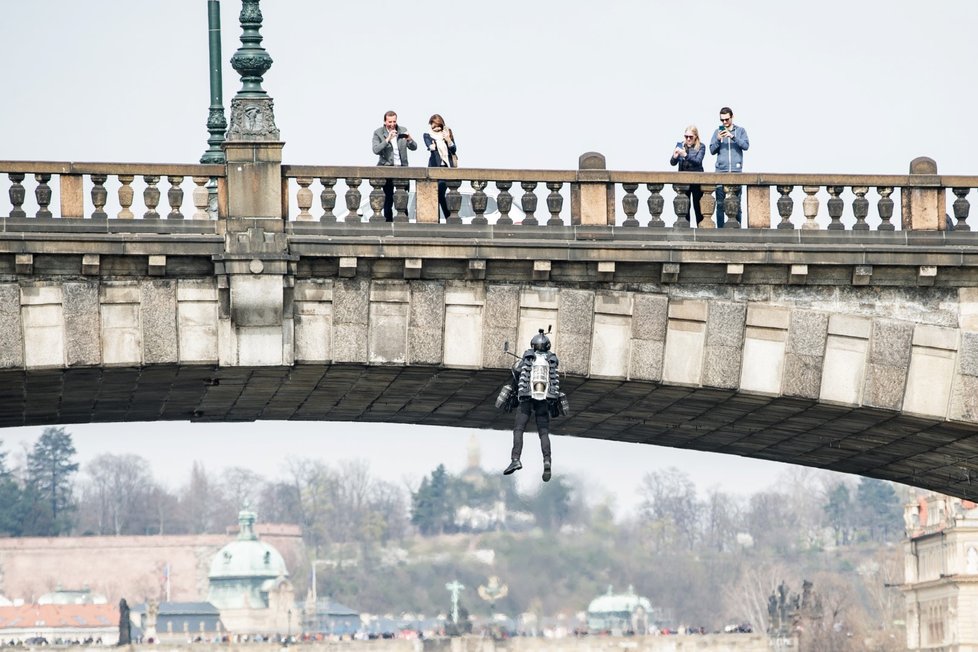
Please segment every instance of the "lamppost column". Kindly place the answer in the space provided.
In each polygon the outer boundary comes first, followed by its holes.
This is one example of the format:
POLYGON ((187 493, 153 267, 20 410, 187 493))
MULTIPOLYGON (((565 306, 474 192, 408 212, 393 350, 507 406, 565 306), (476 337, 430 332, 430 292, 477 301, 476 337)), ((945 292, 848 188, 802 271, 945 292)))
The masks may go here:
POLYGON ((210 135, 208 139, 208 148, 200 159, 201 164, 225 163, 225 155, 221 147, 225 139, 225 133, 227 129, 223 103, 223 87, 221 67, 221 45, 220 0, 208 0, 209 63, 210 104, 207 122, 207 129, 210 135))

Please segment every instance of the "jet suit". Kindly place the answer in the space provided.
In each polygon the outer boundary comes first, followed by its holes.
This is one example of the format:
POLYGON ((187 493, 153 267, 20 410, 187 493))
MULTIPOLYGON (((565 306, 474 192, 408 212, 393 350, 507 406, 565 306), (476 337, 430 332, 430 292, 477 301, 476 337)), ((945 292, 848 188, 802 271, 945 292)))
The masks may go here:
POLYGON ((503 388, 497 401, 497 407, 516 412, 513 434, 513 444, 510 464, 503 472, 508 475, 522 468, 521 459, 523 444, 523 435, 530 418, 534 417, 540 441, 544 464, 543 481, 549 481, 551 474, 551 448, 549 436, 550 418, 567 412, 566 396, 559 392, 558 356, 549 350, 552 344, 541 328, 537 335, 532 338, 531 345, 512 368, 513 383, 503 388))

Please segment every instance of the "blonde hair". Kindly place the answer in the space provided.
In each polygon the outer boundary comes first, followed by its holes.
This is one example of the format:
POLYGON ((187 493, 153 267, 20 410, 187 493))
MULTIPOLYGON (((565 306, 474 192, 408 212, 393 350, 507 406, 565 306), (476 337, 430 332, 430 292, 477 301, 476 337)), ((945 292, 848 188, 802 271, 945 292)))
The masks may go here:
POLYGON ((690 133, 694 134, 693 145, 689 148, 698 150, 702 145, 697 127, 694 125, 690 125, 685 128, 684 133, 690 133))

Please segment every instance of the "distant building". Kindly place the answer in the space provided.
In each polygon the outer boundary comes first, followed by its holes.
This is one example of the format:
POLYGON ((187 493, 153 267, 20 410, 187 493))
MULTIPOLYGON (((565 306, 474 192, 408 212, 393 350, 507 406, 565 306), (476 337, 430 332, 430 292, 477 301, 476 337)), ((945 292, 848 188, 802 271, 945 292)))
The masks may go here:
POLYGON ((107 604, 108 601, 104 595, 92 593, 88 587, 78 590, 67 590, 59 587, 53 592, 44 594, 37 599, 37 604, 42 605, 53 604, 58 605, 79 604, 107 604))
POLYGON ((131 619, 142 633, 143 642, 184 642, 198 638, 205 642, 220 638, 224 633, 220 612, 215 606, 207 602, 188 602, 184 603, 164 602, 159 604, 153 603, 143 603, 132 608, 131 619))
POLYGON ((53 644, 59 642, 88 642, 115 645, 118 639, 120 613, 117 606, 108 604, 34 604, 15 606, 0 606, 0 639, 4 644, 13 641, 35 645, 53 644))
POLYGON ((944 652, 978 652, 978 503, 937 494, 930 494, 917 498, 905 506, 904 517, 907 539, 905 543, 905 578, 903 588, 906 604, 907 650, 940 650, 944 652))
POLYGON ((284 559, 274 547, 259 540, 254 528, 256 514, 246 509, 239 513, 240 530, 237 539, 224 546, 213 558, 208 576, 209 584, 208 601, 220 611, 222 622, 229 632, 236 634, 282 634, 298 632, 300 614, 294 605, 294 591, 284 559))
POLYGON ((616 635, 628 633, 645 634, 657 625, 652 618, 653 607, 647 598, 635 594, 633 587, 629 586, 626 593, 613 593, 613 587, 609 586, 606 594, 592 600, 587 609, 587 620, 588 630, 593 633, 606 632, 616 635))
POLYGON ((326 598, 318 598, 313 605, 311 601, 307 603, 305 616, 304 631, 311 633, 319 633, 333 635, 351 635, 360 630, 362 625, 360 613, 344 605, 326 598))

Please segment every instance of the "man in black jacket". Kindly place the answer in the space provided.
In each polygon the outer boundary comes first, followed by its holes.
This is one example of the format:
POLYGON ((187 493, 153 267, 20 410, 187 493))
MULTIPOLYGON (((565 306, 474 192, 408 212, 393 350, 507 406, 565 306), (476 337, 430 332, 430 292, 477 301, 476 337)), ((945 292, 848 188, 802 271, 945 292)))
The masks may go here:
POLYGON ((503 472, 506 476, 522 468, 521 459, 524 430, 533 414, 541 443, 544 465, 542 478, 545 483, 551 479, 551 449, 549 435, 550 416, 560 414, 561 395, 559 390, 558 361, 556 354, 550 351, 551 342, 541 328, 531 341, 531 346, 512 369, 516 391, 497 405, 516 412, 513 434, 513 445, 510 464, 503 472))

